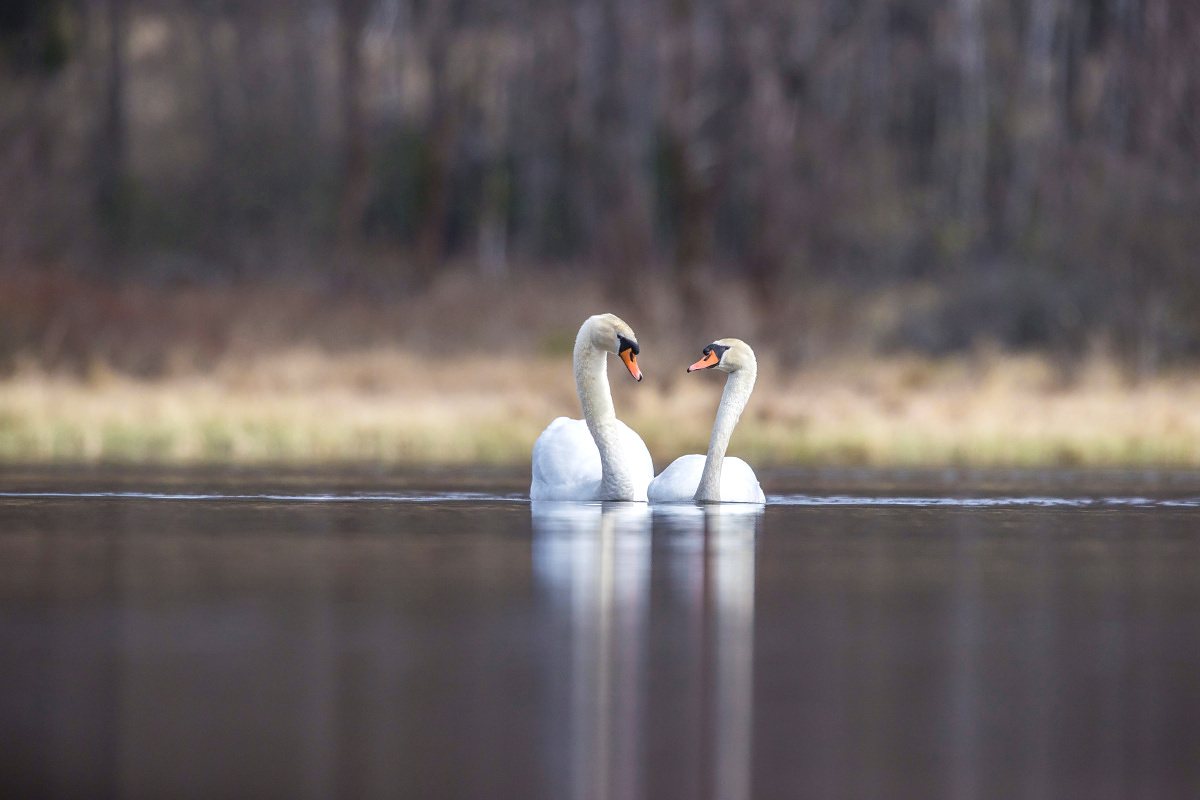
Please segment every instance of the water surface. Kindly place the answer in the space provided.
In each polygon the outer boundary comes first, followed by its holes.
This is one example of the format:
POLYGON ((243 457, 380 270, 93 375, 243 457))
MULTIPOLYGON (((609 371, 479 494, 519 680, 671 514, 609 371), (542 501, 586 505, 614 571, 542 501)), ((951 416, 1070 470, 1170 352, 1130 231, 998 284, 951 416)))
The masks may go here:
POLYGON ((8 796, 231 797, 1124 797, 1200 797, 1200 479, 1178 474, 778 473, 767 476, 767 508, 528 503, 522 476, 488 471, 307 473, 8 469, 0 475, 0 775, 8 796))

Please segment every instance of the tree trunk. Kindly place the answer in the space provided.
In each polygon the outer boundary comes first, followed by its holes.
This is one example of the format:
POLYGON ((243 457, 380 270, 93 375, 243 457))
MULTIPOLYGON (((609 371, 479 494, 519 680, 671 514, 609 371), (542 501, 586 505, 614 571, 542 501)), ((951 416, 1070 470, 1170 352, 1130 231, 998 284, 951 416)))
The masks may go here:
POLYGON ((369 0, 338 0, 338 36, 341 66, 340 77, 342 128, 342 182, 338 213, 338 239, 340 245, 353 251, 361 246, 363 238, 363 219, 369 197, 369 155, 363 97, 362 37, 369 10, 369 0))
POLYGON ((448 78, 448 51, 450 44, 450 20, 447 0, 429 0, 425 15, 425 37, 427 44, 431 99, 424 170, 427 190, 417 241, 417 284, 423 288, 429 286, 445 260, 447 227, 449 216, 449 173, 457 126, 448 78))
POLYGON ((674 162, 671 172, 677 179, 678 214, 674 257, 675 277, 681 300, 688 312, 687 318, 702 324, 705 314, 701 269, 707 262, 711 253, 713 195, 711 182, 698 152, 701 121, 699 100, 697 96, 698 72, 696 45, 697 14, 695 0, 679 0, 671 5, 666 36, 668 96, 666 124, 670 157, 674 162))
MULTIPOLYGON (((430 285, 445 259, 447 227, 449 216, 449 173, 455 127, 445 84, 444 64, 434 69, 436 76, 432 82, 433 106, 428 134, 424 168, 427 190, 418 238, 417 279, 422 288, 430 285)), ((434 56, 435 60, 445 58, 441 56, 434 56)))
POLYGON ((1024 74, 1017 98, 1015 115, 1012 121, 1013 167, 1008 199, 1006 226, 1009 241, 1018 241, 1029 232, 1040 164, 1055 126, 1052 97, 1052 86, 1054 73, 1053 36, 1059 13, 1059 0, 1040 0, 1032 4, 1025 50, 1024 74))
POLYGON ((97 200, 101 218, 107 223, 110 239, 110 248, 107 267, 114 272, 117 265, 116 254, 128 240, 130 211, 124 189, 128 166, 127 155, 125 105, 125 70, 124 47, 127 19, 126 0, 107 0, 108 43, 107 54, 108 67, 103 119, 98 150, 99 172, 97 200))
POLYGON ((981 8, 981 0, 955 0, 958 16, 958 55, 960 75, 960 106, 961 111, 958 168, 956 184, 960 218, 967 227, 971 241, 975 241, 981 232, 984 220, 988 145, 988 109, 986 63, 986 39, 981 8))
POLYGON ((603 282, 612 300, 635 316, 644 305, 636 284, 649 260, 652 244, 651 207, 643 170, 648 160, 654 130, 649 99, 644 97, 652 58, 642 57, 651 46, 637 0, 608 3, 600 10, 601 42, 600 58, 597 137, 593 148, 597 178, 595 184, 600 196, 599 250, 605 268, 611 271, 614 280, 603 282))

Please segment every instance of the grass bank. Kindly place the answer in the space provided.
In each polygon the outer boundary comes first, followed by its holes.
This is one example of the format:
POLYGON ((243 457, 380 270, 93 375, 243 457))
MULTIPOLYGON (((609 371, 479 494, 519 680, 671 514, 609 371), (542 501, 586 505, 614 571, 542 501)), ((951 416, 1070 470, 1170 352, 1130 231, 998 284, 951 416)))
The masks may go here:
MULTIPOLYGON (((272 354, 230 358, 205 371, 143 380, 95 367, 84 375, 49 372, 26 364, 0 382, 0 459, 11 463, 124 462, 179 464, 297 464, 363 462, 442 465, 527 463, 537 433, 556 415, 578 416, 569 356, 500 354, 429 359, 409 351, 385 347, 332 355, 319 349, 291 348, 272 354)), ((902 466, 1200 466, 1200 374, 1176 374, 1133 383, 1102 360, 1075 369, 1068 380, 1048 362, 1036 357, 988 356, 937 361, 913 358, 841 360, 824 366, 788 370, 763 357, 758 385, 729 451, 758 464, 902 466)), ((722 383, 718 374, 683 375, 682 365, 646 361, 647 380, 637 386, 610 364, 619 415, 643 435, 660 468, 678 454, 704 451, 722 383)))

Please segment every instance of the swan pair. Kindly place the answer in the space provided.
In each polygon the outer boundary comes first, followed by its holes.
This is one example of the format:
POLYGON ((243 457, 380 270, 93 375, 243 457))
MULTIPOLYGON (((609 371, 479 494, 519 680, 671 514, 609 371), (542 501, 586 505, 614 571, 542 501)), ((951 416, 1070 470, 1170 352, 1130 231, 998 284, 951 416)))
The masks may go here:
POLYGON ((650 453, 639 435, 616 418, 607 375, 607 354, 618 354, 633 377, 640 382, 642 377, 636 358, 640 351, 635 334, 625 322, 610 313, 590 317, 579 330, 574 347, 574 366, 576 385, 584 420, 557 418, 544 430, 533 447, 531 500, 690 502, 765 502, 765 496, 751 467, 737 457, 724 458, 729 440, 756 380, 757 365, 753 350, 739 339, 722 339, 705 347, 702 359, 686 369, 689 373, 702 369, 718 369, 729 374, 716 418, 707 456, 683 455, 655 478, 650 453))

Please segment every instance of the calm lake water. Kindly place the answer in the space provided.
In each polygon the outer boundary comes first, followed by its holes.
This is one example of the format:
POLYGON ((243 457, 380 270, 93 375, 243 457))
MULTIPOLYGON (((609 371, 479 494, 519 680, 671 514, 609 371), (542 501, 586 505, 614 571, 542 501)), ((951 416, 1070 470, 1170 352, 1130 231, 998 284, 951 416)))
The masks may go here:
POLYGON ((766 509, 528 503, 525 474, 487 472, 299 474, 7 469, 0 472, 0 783, 5 797, 253 798, 352 797, 672 798, 911 797, 1175 798, 1200 796, 1200 476, 1152 474, 772 473, 766 509))

